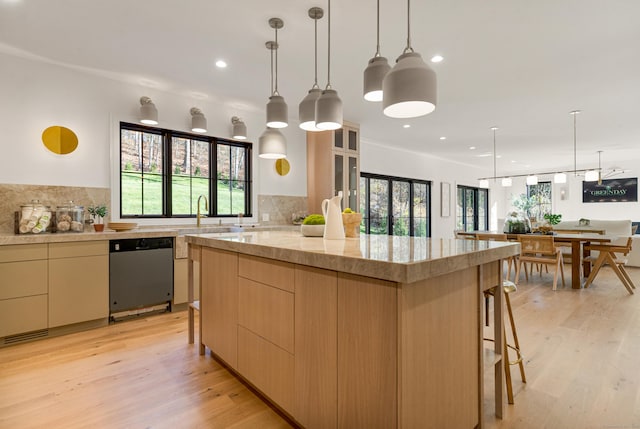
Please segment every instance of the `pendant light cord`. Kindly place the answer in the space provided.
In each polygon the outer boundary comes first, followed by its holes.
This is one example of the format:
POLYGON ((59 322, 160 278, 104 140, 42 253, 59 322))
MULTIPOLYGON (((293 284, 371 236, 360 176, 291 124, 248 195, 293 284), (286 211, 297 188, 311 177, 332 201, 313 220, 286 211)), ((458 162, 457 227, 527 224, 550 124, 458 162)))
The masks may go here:
POLYGON ((273 57, 274 57, 273 50, 273 46, 271 46, 270 50, 271 62, 270 73, 271 77, 270 82, 270 92, 273 96, 274 92, 274 86, 273 69, 274 69, 273 62, 274 64, 273 57))
POLYGON ((410 0, 407 0, 407 45, 404 51, 404 53, 408 53, 413 52, 413 50, 411 46, 410 27, 410 0))
POLYGON ((331 2, 332 1, 328 0, 328 62, 327 83, 326 90, 331 89, 330 76, 330 72, 331 50, 331 2))
POLYGON ((318 73, 318 50, 317 45, 318 47, 317 36, 317 21, 318 23, 317 11, 314 15, 314 70, 314 83, 313 88, 319 88, 318 85, 318 77, 317 79, 318 73))
POLYGON ((496 166, 496 157, 497 159, 496 152, 496 127, 493 127, 493 155, 494 161, 494 183, 496 180, 497 171, 496 166))
POLYGON ((274 95, 279 95, 278 90, 278 47, 279 49, 278 40, 278 28, 276 24, 275 31, 275 83, 275 88, 273 94, 274 95))
MULTIPOLYGON (((576 121, 577 111, 573 111, 573 125, 574 155, 574 171, 578 170, 577 169, 577 153, 576 132, 576 121)), ((577 171, 573 174, 577 177, 577 171)))
POLYGON ((379 57, 381 56, 380 51, 380 0, 377 0, 377 25, 376 29, 377 35, 376 50, 375 57, 379 57))

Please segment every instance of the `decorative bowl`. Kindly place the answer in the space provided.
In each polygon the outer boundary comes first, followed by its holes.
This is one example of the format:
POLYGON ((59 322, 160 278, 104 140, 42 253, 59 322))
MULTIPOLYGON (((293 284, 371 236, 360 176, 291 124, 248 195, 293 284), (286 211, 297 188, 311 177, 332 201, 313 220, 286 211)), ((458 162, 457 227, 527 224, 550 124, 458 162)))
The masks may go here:
POLYGON ((133 229, 137 227, 137 223, 117 222, 109 222, 107 225, 108 228, 117 231, 127 231, 133 229))

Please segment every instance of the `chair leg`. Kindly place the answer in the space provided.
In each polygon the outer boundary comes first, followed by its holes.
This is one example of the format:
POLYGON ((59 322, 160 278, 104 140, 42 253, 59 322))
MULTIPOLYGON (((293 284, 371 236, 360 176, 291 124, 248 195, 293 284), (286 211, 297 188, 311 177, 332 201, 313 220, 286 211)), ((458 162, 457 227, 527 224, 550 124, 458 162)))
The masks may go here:
POLYGON ((565 286, 565 281, 564 270, 564 266, 562 256, 560 256, 559 261, 559 266, 561 274, 562 283, 563 289, 565 286))
POLYGON ((607 253, 606 258, 607 261, 616 274, 630 294, 634 294, 634 293, 630 285, 625 277, 622 273, 619 267, 615 262, 610 253, 607 253))
POLYGON ((188 308, 188 343, 193 345, 194 341, 194 308, 189 305, 188 308))
POLYGON ((620 270, 627 280, 630 286, 634 289, 636 288, 635 284, 634 284, 625 268, 623 264, 619 264, 618 266, 620 269, 620 270))
POLYGON ((503 364, 505 373, 505 377, 507 392, 508 404, 514 404, 512 380, 510 368, 508 350, 506 338, 506 329, 503 329, 504 340, 503 343, 503 364))
POLYGON ((596 262, 592 268, 590 274, 587 279, 585 283, 584 288, 588 288, 595 278, 597 274, 602 266, 604 262, 605 256, 603 252, 601 252, 598 256, 596 262))
MULTIPOLYGON (((507 309, 512 333, 514 341, 514 345, 517 355, 517 360, 520 370, 521 376, 523 383, 526 383, 526 378, 523 361, 521 354, 519 341, 516 328, 509 296, 509 294, 505 294, 505 302, 507 309)), ((506 344, 506 338, 505 341, 506 344)))
POLYGON ((556 264, 554 275, 554 278, 552 290, 555 291, 557 290, 557 282, 559 267, 557 263, 556 264))

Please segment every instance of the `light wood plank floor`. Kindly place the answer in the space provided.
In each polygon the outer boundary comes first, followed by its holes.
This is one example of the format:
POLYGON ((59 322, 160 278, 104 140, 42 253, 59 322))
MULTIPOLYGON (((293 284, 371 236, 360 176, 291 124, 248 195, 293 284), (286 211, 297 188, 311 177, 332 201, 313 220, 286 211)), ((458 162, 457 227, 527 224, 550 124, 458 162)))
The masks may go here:
MULTIPOLYGON (((288 424, 209 356, 199 357, 195 346, 186 344, 186 312, 150 316, 89 331, 0 349, 0 428, 280 428, 289 428, 288 424)), ((609 268, 605 268, 590 289, 576 291, 567 286, 551 292, 552 275, 535 276, 528 284, 523 281, 512 299, 529 383, 521 384, 516 366, 512 366, 515 392, 515 405, 508 405, 504 420, 496 420, 492 414, 491 373, 486 377, 485 426, 492 429, 640 428, 640 291, 634 296, 629 295, 609 268)), ((640 284, 640 269, 628 269, 636 284, 640 284)))

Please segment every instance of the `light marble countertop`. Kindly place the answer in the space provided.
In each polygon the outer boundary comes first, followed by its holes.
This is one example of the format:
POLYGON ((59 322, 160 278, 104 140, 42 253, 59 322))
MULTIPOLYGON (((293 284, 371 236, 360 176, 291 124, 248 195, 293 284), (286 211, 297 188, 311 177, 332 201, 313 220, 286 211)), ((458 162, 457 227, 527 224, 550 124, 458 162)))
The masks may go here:
MULTIPOLYGON (((94 232, 92 226, 87 226, 86 231, 81 233, 52 233, 30 234, 0 234, 0 246, 5 245, 35 244, 48 243, 73 242, 138 238, 169 237, 179 237, 176 241, 176 247, 184 241, 182 236, 186 234, 238 231, 241 230, 266 230, 299 228, 292 225, 254 226, 246 226, 242 228, 230 225, 214 226, 203 226, 199 228, 194 225, 170 225, 166 226, 147 226, 135 228, 131 230, 118 232, 105 227, 104 232, 94 232)), ((186 257, 186 247, 185 245, 184 256, 177 257, 186 257)))
POLYGON ((403 283, 409 283, 430 278, 512 256, 519 253, 519 243, 449 239, 438 239, 375 235, 362 235, 358 238, 348 238, 344 240, 325 240, 321 237, 303 237, 299 231, 258 231, 235 233, 186 234, 186 242, 198 245, 299 264, 403 283))

